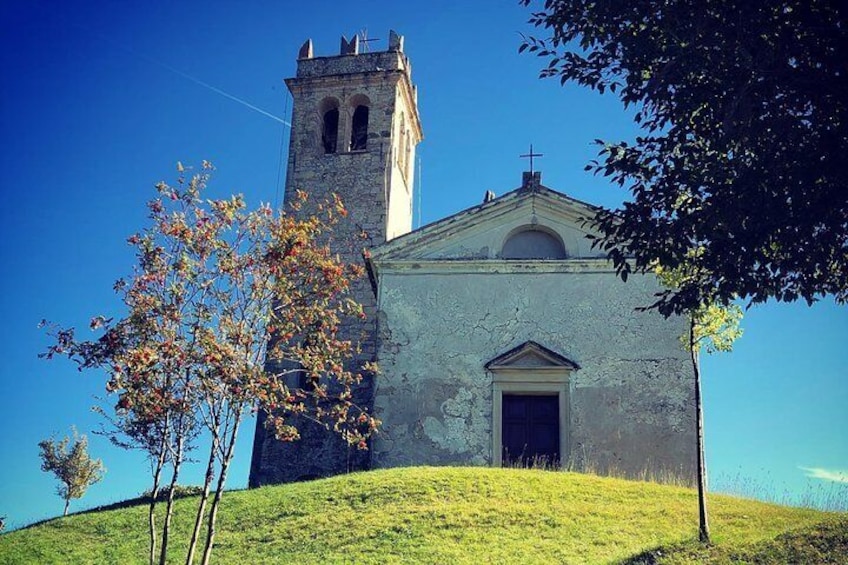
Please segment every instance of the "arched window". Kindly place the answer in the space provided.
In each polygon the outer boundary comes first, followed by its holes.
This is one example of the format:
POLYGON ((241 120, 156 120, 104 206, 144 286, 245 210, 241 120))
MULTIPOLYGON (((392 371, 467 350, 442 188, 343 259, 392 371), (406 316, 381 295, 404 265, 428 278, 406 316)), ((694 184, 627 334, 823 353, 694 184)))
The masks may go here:
POLYGON ((537 226, 528 226, 517 229, 507 237, 502 249, 501 258, 506 259, 565 259, 567 255, 562 241, 556 234, 537 226))
POLYGON ((334 99, 326 99, 321 103, 322 127, 321 139, 323 148, 325 154, 337 153, 337 146, 339 123, 339 112, 338 101, 334 99))
POLYGON ((351 136, 350 151, 364 150, 367 146, 369 110, 367 105, 357 105, 353 114, 351 129, 351 136))

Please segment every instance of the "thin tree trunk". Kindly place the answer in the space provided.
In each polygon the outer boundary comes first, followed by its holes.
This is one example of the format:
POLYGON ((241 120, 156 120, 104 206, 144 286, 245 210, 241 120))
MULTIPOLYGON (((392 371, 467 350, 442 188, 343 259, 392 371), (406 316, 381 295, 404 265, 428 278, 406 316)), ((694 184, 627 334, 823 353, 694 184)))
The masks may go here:
POLYGON ((167 430, 163 433, 163 437, 159 455, 154 468, 153 481, 148 512, 148 517, 149 537, 150 541, 149 546, 149 565, 155 565, 156 542, 155 508, 158 495, 162 469, 165 461, 166 453, 167 430))
POLYGON ((208 500, 211 484, 214 478, 214 473, 215 455, 218 448, 217 432, 213 438, 209 453, 202 495, 198 507, 194 526, 186 561, 186 565, 192 565, 199 538, 204 516, 206 504, 208 500))
POLYGON ((203 554, 202 565, 209 565, 215 534, 216 532, 215 527, 218 509, 222 495, 227 476, 228 468, 234 453, 234 448, 236 441, 242 415, 240 410, 236 416, 224 459, 221 464, 221 468, 214 498, 211 507, 208 521, 207 536, 203 554))
POLYGON ((63 516, 67 516, 68 514, 69 504, 70 502, 70 498, 66 498, 65 501, 63 516))
POLYGON ((703 543, 710 543, 710 536, 706 498, 706 471, 704 437, 703 410, 701 388, 701 379, 699 363, 698 346, 695 339, 695 320, 690 315, 690 353, 695 379, 696 426, 697 442, 697 481, 699 509, 699 540, 703 543))
POLYGON ((173 507, 174 497, 182 462, 184 441, 184 431, 178 432, 176 453, 173 454, 173 472, 169 487, 168 497, 166 507, 166 512, 164 520, 159 565, 166 565, 170 528, 173 511, 173 507))

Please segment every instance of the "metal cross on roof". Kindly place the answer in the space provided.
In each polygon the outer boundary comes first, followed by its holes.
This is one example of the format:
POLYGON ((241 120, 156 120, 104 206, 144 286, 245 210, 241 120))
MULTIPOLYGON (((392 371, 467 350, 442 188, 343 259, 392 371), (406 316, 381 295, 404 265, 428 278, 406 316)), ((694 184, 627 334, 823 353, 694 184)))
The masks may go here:
POLYGON ((543 154, 538 153, 534 153, 533 146, 531 142, 530 146, 530 150, 528 154, 520 155, 520 158, 529 158, 530 168, 531 175, 534 171, 534 158, 543 156, 543 154))

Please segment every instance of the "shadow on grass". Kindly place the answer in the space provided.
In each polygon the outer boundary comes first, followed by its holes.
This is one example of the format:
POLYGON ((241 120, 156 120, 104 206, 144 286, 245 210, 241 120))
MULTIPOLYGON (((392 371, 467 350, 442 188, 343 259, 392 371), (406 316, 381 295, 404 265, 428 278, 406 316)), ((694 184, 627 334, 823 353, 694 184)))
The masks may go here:
POLYGON ((763 541, 747 546, 731 546, 727 548, 720 545, 702 544, 693 539, 672 545, 655 547, 620 561, 618 565, 659 565, 668 562, 719 563, 753 563, 762 564, 805 563, 825 565, 848 565, 848 516, 840 515, 811 526, 782 534, 773 539, 763 541))
MULTIPOLYGON (((97 506, 77 511, 70 513, 67 517, 128 508, 138 506, 147 506, 150 502, 150 497, 148 492, 140 496, 133 498, 104 505, 97 506)), ((191 485, 187 486, 181 485, 177 485, 174 496, 175 500, 199 495, 202 491, 202 487, 191 485)), ((16 529, 15 531, 24 530, 34 527, 51 523, 65 517, 66 516, 56 516, 31 523, 16 529)), ((167 501, 167 490, 164 489, 157 494, 157 503, 161 503, 167 501)))
MULTIPOLYGON (((618 565, 658 565, 664 562, 664 558, 670 556, 676 556, 682 554, 686 554, 691 557, 694 550, 698 549, 699 545, 694 540, 689 542, 684 542, 669 546, 659 546, 645 551, 620 561, 618 565)), ((700 546, 701 549, 709 549, 705 546, 700 546)))

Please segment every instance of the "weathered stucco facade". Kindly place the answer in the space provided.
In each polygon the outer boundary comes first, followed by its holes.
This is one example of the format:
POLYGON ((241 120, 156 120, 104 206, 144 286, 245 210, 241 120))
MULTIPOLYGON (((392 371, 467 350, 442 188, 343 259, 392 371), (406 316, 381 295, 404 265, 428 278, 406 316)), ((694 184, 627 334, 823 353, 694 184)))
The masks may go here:
POLYGON ((636 308, 647 305, 659 286, 652 276, 633 276, 625 284, 614 273, 609 262, 590 249, 578 220, 592 209, 537 185, 539 179, 525 176, 524 188, 379 247, 371 255, 378 282, 380 326, 377 357, 383 372, 376 385, 375 410, 384 422, 382 432, 374 441, 374 465, 383 466, 422 464, 491 464, 501 462, 498 446, 498 372, 486 366, 500 355, 531 341, 571 361, 574 365, 557 385, 540 388, 535 376, 549 368, 545 363, 527 363, 512 368, 512 382, 527 383, 508 392, 564 395, 562 463, 631 473, 671 471, 691 477, 695 463, 693 384, 691 367, 677 337, 687 329, 683 319, 667 320, 653 312, 637 313, 636 308), (506 240, 518 230, 543 230, 566 242, 564 259, 503 259, 500 254, 506 240))
POLYGON ((333 244, 348 261, 360 261, 361 247, 349 245, 363 229, 369 235, 368 277, 353 291, 369 318, 346 326, 344 335, 363 342, 361 361, 377 359, 382 374, 357 390, 357 402, 370 408, 384 424, 367 452, 353 452, 319 428, 303 423, 301 442, 283 445, 265 432, 261 416, 257 426, 250 480, 251 486, 331 475, 354 469, 424 464, 501 465, 517 455, 543 453, 564 465, 635 474, 669 472, 692 476, 695 464, 694 384, 691 366, 677 338, 687 329, 683 320, 635 310, 650 303, 659 286, 653 276, 632 276, 625 284, 614 273, 609 262, 590 246, 584 221, 594 208, 541 185, 540 173, 525 173, 520 188, 411 233, 414 149, 422 137, 409 63, 403 52, 403 38, 392 32, 387 52, 359 53, 355 43, 343 41, 341 56, 313 57, 310 41, 300 51, 297 78, 286 80, 294 99, 286 195, 290 201, 298 189, 316 198, 335 190, 348 206, 350 223, 333 244))

